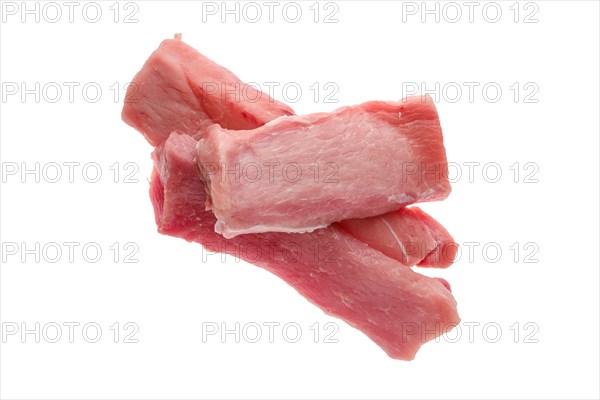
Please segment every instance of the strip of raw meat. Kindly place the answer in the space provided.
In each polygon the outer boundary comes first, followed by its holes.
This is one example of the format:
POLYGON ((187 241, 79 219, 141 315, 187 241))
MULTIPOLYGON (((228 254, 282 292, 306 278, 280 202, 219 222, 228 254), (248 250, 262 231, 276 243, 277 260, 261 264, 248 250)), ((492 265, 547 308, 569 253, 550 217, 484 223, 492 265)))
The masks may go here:
POLYGON ((229 238, 242 234, 272 231, 285 232, 306 232, 327 226, 333 222, 353 218, 363 218, 383 214, 411 203, 446 199, 451 189, 448 180, 446 156, 437 112, 431 98, 411 97, 399 102, 369 102, 356 106, 341 108, 331 113, 321 113, 304 116, 282 117, 254 130, 232 132, 216 124, 209 127, 199 141, 197 154, 199 166, 205 180, 209 197, 207 205, 217 217, 216 231, 229 238))
POLYGON ((413 210, 414 207, 403 207, 402 209, 381 215, 362 219, 354 219, 339 221, 338 225, 359 240, 380 251, 389 257, 400 262, 404 265, 412 266, 417 264, 436 248, 437 244, 428 227, 417 215, 413 210))
MULTIPOLYGON (((130 86, 122 114, 125 121, 143 133, 151 144, 160 144, 174 130, 196 137, 202 136, 201 127, 211 125, 215 121, 204 112, 207 103, 199 100, 211 100, 209 109, 213 115, 226 117, 225 125, 243 125, 249 120, 256 121, 257 125, 283 115, 293 114, 292 110, 283 104, 273 100, 263 93, 254 93, 254 97, 268 99, 247 110, 242 114, 244 106, 250 107, 254 104, 242 104, 232 103, 231 86, 243 85, 233 73, 210 60, 183 42, 177 35, 175 40, 165 40, 149 58, 134 79, 134 84, 130 86), (219 93, 212 93, 212 96, 196 96, 193 87, 202 87, 202 82, 209 82, 214 86, 229 90, 230 96, 223 96, 219 93), (228 112, 233 108, 242 112, 228 112)), ((415 265, 429 255, 434 240, 422 223, 418 224, 412 213, 400 211, 396 214, 389 214, 371 219, 355 220, 344 225, 354 236, 407 266, 415 265), (384 221, 391 227, 392 232, 385 226, 384 221)), ((431 263, 435 262, 435 257, 428 257, 431 263)), ((246 100, 247 94, 240 99, 246 100)))
POLYGON ((156 146, 160 144, 174 131, 196 134, 212 124, 217 123, 228 129, 253 129, 280 116, 294 114, 290 107, 273 99, 266 94, 244 83, 233 73, 204 56, 182 41, 180 35, 175 35, 175 39, 167 39, 153 52, 128 88, 122 113, 122 119, 143 134, 150 144, 156 146))
POLYGON ((438 222, 418 207, 413 206, 373 217, 340 221, 339 226, 350 233, 356 238, 407 266, 419 265, 423 267, 446 268, 452 264, 456 255, 457 246, 449 232, 438 222))
POLYGON ((212 229, 216 220, 213 214, 205 209, 206 196, 202 182, 198 177, 195 156, 196 141, 190 137, 174 133, 153 154, 155 165, 150 191, 159 232, 199 243, 212 251, 232 254, 275 274, 328 314, 342 319, 367 335, 392 358, 411 360, 422 344, 448 331, 459 322, 454 298, 443 281, 421 275, 369 247, 338 227, 334 226, 304 234, 278 233, 249 234, 227 240, 212 229))
POLYGON ((458 249, 458 245, 450 234, 441 224, 426 213, 417 207, 412 207, 415 213, 428 227, 437 245, 435 249, 428 254, 425 258, 417 264, 422 267, 447 268, 454 262, 458 249))

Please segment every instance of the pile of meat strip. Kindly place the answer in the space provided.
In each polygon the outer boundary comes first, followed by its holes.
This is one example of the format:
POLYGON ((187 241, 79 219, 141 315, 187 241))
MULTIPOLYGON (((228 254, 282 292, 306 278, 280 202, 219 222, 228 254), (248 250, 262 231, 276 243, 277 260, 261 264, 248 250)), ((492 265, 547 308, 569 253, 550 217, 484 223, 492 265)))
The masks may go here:
POLYGON ((447 281, 413 272, 412 266, 444 268, 453 263, 457 248, 450 234, 432 216, 409 204, 446 199, 450 192, 445 151, 438 114, 430 97, 411 97, 396 101, 372 101, 326 113, 297 116, 290 107, 240 81, 238 77, 182 42, 180 34, 161 43, 134 78, 127 94, 121 118, 141 133, 154 148, 150 195, 159 232, 203 245, 208 251, 233 254, 280 277, 316 306, 360 330, 392 357, 411 361, 422 344, 449 331, 460 322, 455 301, 447 281))

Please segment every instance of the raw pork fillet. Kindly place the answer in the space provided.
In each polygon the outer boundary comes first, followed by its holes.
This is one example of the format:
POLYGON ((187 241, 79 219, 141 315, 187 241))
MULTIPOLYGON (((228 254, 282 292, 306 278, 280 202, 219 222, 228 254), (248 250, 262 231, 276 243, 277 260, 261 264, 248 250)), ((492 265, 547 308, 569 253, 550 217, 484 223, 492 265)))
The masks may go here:
MULTIPOLYGON (((128 91, 122 114, 124 121, 140 131, 152 145, 162 144, 173 130, 192 136, 202 137, 202 128, 217 122, 227 127, 246 126, 251 120, 253 129, 277 117, 294 114, 289 107, 272 99, 262 92, 245 93, 241 100, 258 98, 263 100, 256 104, 235 101, 235 85, 245 87, 233 73, 210 60, 185 43, 177 34, 175 40, 170 39, 163 41, 157 50, 153 52, 142 68, 136 75, 128 91), (198 91, 193 89, 204 86, 210 89, 211 96, 197 95, 198 91), (223 95, 223 88, 229 91, 229 96, 223 95)), ((437 251, 432 247, 434 233, 417 224, 412 211, 400 212, 384 216, 401 242, 396 242, 395 237, 383 229, 379 217, 348 223, 359 228, 350 231, 358 238, 407 266, 415 265, 426 257, 432 267, 440 257, 428 257, 428 250, 437 251), (409 254, 402 251, 403 246, 409 254), (404 223, 401 218, 408 218, 404 223), (377 245, 384 242, 383 247, 377 245), (392 250, 396 244, 398 249, 392 250), (365 233, 359 234, 358 229, 365 233)), ((429 226, 438 226, 445 232, 439 223, 434 220, 429 226)))
POLYGON ((337 224, 350 233, 356 238, 406 266, 418 265, 424 267, 446 268, 453 263, 457 250, 457 245, 447 230, 438 222, 418 207, 403 207, 402 209, 377 216, 361 219, 343 220, 337 224))
MULTIPOLYGON (((239 110, 248 105, 240 105, 221 95, 212 96, 208 102, 193 89, 203 82, 218 82, 219 76, 230 77, 234 75, 178 41, 166 40, 136 76, 123 111, 124 120, 142 132, 151 145, 159 145, 153 154, 155 163, 150 192, 159 232, 199 243, 214 252, 224 252, 238 256, 267 269, 285 280, 307 298, 329 313, 342 318, 367 334, 393 358, 411 359, 422 344, 447 330, 459 321, 456 311, 456 304, 444 280, 424 277, 389 259, 338 228, 331 227, 309 234, 292 234, 276 233, 248 235, 229 240, 214 232, 215 216, 204 208, 206 197, 202 181, 197 173, 193 152, 196 142, 188 137, 175 133, 165 142, 171 131, 179 131, 190 136, 201 136, 203 127, 217 121, 227 127, 245 126, 248 121, 255 121, 256 126, 276 117, 293 113, 281 103, 270 101, 245 113, 226 110, 239 110), (196 65, 194 70, 184 67, 188 62, 196 65)), ((424 240, 431 241, 431 234, 426 234, 424 240)), ((426 232, 421 228, 415 228, 419 232, 426 232)))
POLYGON ((304 234, 282 233, 268 233, 244 235, 228 240, 213 231, 216 220, 213 214, 205 209, 206 196, 202 182, 198 177, 195 155, 196 141, 191 137, 174 133, 153 154, 155 164, 150 191, 159 232, 199 243, 212 251, 233 254, 267 270, 284 280, 302 295, 329 314, 341 318, 367 335, 391 357, 406 360, 412 359, 422 344, 448 331, 459 322, 455 301, 445 281, 427 277, 417 273, 364 244, 345 231, 335 226, 304 234))
POLYGON ((205 180, 209 197, 207 207, 212 209, 218 220, 214 230, 229 238, 242 234, 262 232, 308 232, 345 219, 362 218, 383 214, 411 203, 445 199, 450 192, 445 151, 437 112, 431 98, 412 97, 400 102, 369 102, 356 106, 341 108, 331 113, 321 113, 304 116, 282 117, 256 129, 244 131, 230 131, 216 124, 209 127, 199 140, 197 156, 199 166, 205 180))
POLYGON ((127 91, 122 116, 125 122, 140 131, 153 146, 159 145, 174 131, 196 134, 201 132, 208 126, 215 123, 229 129, 254 129, 280 116, 294 114, 290 107, 273 99, 266 94, 244 83, 230 71, 212 61, 181 41, 180 34, 173 39, 164 40, 157 50, 153 52, 141 70, 137 73, 127 91))

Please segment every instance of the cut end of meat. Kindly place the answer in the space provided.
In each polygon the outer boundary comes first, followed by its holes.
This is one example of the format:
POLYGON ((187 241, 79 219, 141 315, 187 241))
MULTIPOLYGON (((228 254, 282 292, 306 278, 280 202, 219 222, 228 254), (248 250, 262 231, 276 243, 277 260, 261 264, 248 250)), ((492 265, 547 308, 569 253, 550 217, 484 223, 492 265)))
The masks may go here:
POLYGON ((422 261, 417 264, 419 267, 434 268, 447 268, 453 264, 458 250, 458 244, 452 241, 448 241, 439 243, 435 250, 426 256, 422 261))
POLYGON ((417 265, 421 267, 432 268, 446 268, 453 264, 458 250, 458 245, 454 240, 451 234, 435 219, 418 207, 411 207, 414 213, 429 229, 436 243, 436 247, 422 260, 417 265))
POLYGON ((369 218, 345 220, 338 223, 342 228, 360 240, 389 257, 396 260, 402 264, 410 267, 420 262, 432 251, 436 248, 437 244, 428 227, 411 208, 405 207, 400 210, 369 218))
POLYGON ((195 50, 181 40, 181 34, 176 34, 174 39, 164 40, 148 59, 128 87, 121 116, 124 122, 141 132, 149 143, 154 146, 162 144, 173 130, 191 135, 201 134, 210 124, 219 123, 225 128, 238 129, 254 129, 280 116, 293 115, 293 110, 288 106, 240 81, 236 75, 195 50), (242 101, 245 96, 257 100, 252 102, 242 101))
POLYGON ((426 294, 417 289, 410 295, 416 297, 427 296, 429 305, 421 311, 428 314, 426 318, 418 317, 418 311, 410 318, 401 319, 395 328, 398 336, 395 340, 386 340, 379 342, 377 338, 370 336, 392 358, 409 361, 414 359, 418 351, 423 344, 449 332, 460 323, 455 301, 452 295, 448 284, 442 278, 429 278, 426 283, 421 281, 427 288, 426 294))
POLYGON ((160 233, 182 238, 188 240, 199 230, 212 229, 216 221, 212 213, 203 211, 206 197, 202 181, 198 173, 195 160, 195 151, 196 141, 188 135, 173 133, 164 143, 156 148, 152 155, 155 165, 155 171, 152 175, 151 188, 151 198, 154 206, 158 229, 160 233))

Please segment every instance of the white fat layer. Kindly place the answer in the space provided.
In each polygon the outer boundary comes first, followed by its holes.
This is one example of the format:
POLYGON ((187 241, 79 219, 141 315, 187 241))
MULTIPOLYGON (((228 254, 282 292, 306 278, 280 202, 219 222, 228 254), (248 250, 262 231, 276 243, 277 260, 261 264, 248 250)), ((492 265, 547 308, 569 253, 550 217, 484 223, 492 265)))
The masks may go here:
POLYGON ((404 193, 400 193, 390 196, 388 196, 388 200, 396 203, 403 204, 407 204, 412 203, 416 200, 413 197, 408 195, 404 193))
POLYGON ((218 220, 215 225, 215 232, 223 235, 225 238, 230 239, 239 235, 246 234, 271 232, 294 233, 309 233, 322 228, 326 228, 330 224, 326 224, 308 227, 296 228, 292 228, 283 226, 267 225, 256 225, 246 229, 237 229, 228 227, 222 220, 218 220))

